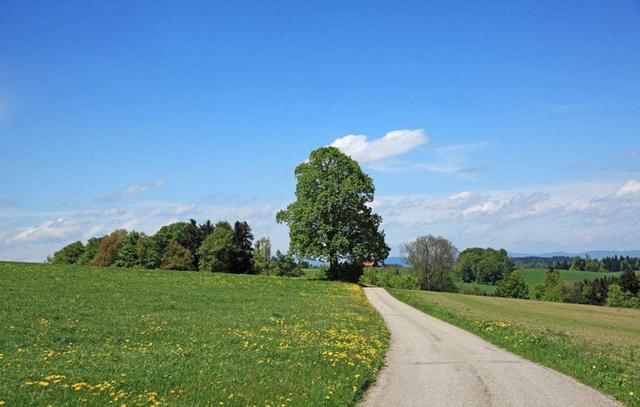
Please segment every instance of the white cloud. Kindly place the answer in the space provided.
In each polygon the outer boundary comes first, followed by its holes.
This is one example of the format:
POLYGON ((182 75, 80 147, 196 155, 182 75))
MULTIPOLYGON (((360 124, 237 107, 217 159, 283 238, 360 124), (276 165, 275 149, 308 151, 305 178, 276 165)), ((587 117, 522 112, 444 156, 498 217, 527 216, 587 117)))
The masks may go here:
MULTIPOLYGON (((621 184, 609 183, 583 182, 523 189, 474 192, 467 191, 441 196, 378 196, 374 202, 374 208, 383 218, 383 225, 390 245, 395 251, 401 243, 427 233, 442 235, 450 239, 460 248, 475 246, 505 247, 510 250, 523 252, 566 251, 578 251, 607 248, 636 249, 633 245, 640 240, 640 193, 626 193, 622 196, 616 197, 621 184), (590 236, 592 240, 585 240, 585 236, 590 236)), ((634 184, 627 183, 623 191, 635 190, 634 184)))
POLYGON ((619 198, 628 196, 633 195, 640 192, 640 182, 635 180, 629 180, 615 192, 614 197, 619 198))
POLYGON ((119 192, 109 195, 98 198, 97 201, 106 202, 119 202, 133 197, 141 193, 154 189, 159 189, 165 186, 165 182, 162 180, 156 180, 148 183, 133 185, 119 192))
POLYGON ((448 197, 450 200, 458 202, 459 201, 463 201, 467 200, 472 197, 473 193, 469 191, 463 191, 458 193, 457 193, 448 197))
POLYGON ((55 221, 46 221, 37 225, 25 228, 15 235, 11 240, 17 242, 37 242, 51 240, 60 240, 77 233, 81 230, 81 225, 76 222, 68 221, 63 218, 61 218, 55 221))
POLYGON ((634 159, 635 158, 640 154, 638 151, 633 150, 629 150, 624 153, 624 155, 628 158, 634 159))
POLYGON ((348 135, 337 139, 330 145, 336 147, 356 160, 363 163, 369 163, 404 154, 429 141, 423 129, 417 129, 413 130, 396 130, 387 133, 384 137, 370 141, 366 135, 348 135))

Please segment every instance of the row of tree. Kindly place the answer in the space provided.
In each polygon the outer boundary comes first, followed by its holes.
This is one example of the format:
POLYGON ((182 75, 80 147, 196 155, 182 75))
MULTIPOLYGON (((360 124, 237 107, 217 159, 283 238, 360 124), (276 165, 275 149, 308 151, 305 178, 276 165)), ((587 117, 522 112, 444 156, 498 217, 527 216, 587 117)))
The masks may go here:
MULTIPOLYGON (((296 167, 296 200, 277 213, 276 220, 289 226, 290 254, 304 259, 317 260, 328 263, 327 278, 357 282, 362 273, 364 260, 381 264, 390 252, 380 226, 383 219, 371 209, 375 189, 371 178, 363 172, 357 162, 334 147, 322 147, 311 152, 308 159, 296 167)), ((181 222, 164 227, 153 236, 119 230, 103 238, 90 240, 86 245, 76 242, 55 253, 51 261, 55 263, 77 263, 104 266, 124 266, 247 273, 257 270, 267 273, 289 273, 282 270, 293 263, 293 256, 277 254, 274 259, 262 254, 252 262, 251 230, 246 222, 237 222, 233 227, 227 222, 199 224, 192 222, 181 222)), ((256 250, 259 254, 268 251, 264 241, 259 241, 256 250)))
POLYGON ((619 277, 603 277, 596 279, 573 283, 562 278, 557 270, 549 269, 542 285, 535 287, 532 297, 537 300, 597 305, 607 305, 615 307, 623 307, 640 308, 639 287, 638 275, 633 271, 627 268, 619 277))
POLYGON ((268 238, 261 238, 256 245, 256 255, 254 260, 253 236, 250 226, 247 222, 236 221, 233 226, 229 222, 223 221, 213 224, 209 220, 199 225, 192 219, 188 222, 178 222, 164 226, 156 233, 150 236, 140 232, 120 229, 102 237, 90 238, 86 245, 79 241, 73 242, 54 253, 49 262, 55 264, 71 264, 124 267, 138 267, 151 269, 188 270, 234 273, 261 273, 277 275, 300 275, 300 267, 291 255, 284 255, 278 251, 275 256, 271 256, 271 246, 268 238))
POLYGON ((625 256, 613 256, 605 257, 600 260, 587 256, 583 257, 579 256, 572 257, 562 256, 546 257, 529 256, 525 257, 517 257, 512 259, 516 268, 537 268, 584 271, 601 272, 619 272, 627 269, 636 270, 640 270, 640 258, 625 256))
POLYGON ((572 262, 572 258, 567 256, 539 257, 541 256, 524 256, 522 257, 513 257, 512 259, 515 267, 518 268, 541 269, 547 269, 551 268, 563 270, 568 270, 572 262))
POLYGON ((617 272, 627 270, 640 270, 640 258, 634 258, 627 256, 620 256, 606 257, 601 260, 595 259, 588 256, 584 258, 577 256, 573 258, 569 269, 573 270, 599 272, 617 272))

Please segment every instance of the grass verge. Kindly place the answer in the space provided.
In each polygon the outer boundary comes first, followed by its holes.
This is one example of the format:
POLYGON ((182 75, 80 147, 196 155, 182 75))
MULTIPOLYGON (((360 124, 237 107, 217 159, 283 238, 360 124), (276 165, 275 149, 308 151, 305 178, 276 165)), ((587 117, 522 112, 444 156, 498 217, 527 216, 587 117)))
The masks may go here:
POLYGON ((612 396, 630 406, 640 406, 640 310, 610 308, 585 305, 549 303, 543 302, 408 290, 388 289, 391 294, 400 300, 431 315, 469 331, 500 347, 573 377, 584 383, 612 396))
POLYGON ((388 345, 388 334, 382 319, 370 305, 357 285, 286 278, 189 272, 177 272, 5 263, 0 263, 0 289, 3 294, 0 304, 0 401, 7 405, 221 405, 226 406, 353 405, 376 376, 388 345))

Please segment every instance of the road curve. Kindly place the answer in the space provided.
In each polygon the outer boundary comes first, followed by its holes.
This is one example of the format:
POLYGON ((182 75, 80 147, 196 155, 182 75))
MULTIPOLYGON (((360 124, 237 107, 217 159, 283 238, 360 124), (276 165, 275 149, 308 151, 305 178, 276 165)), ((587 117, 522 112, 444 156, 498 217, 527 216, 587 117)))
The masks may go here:
POLYGON ((397 300, 381 288, 365 288, 369 300, 382 315, 391 333, 391 344, 386 361, 386 367, 381 370, 377 382, 365 395, 360 407, 455 406, 547 406, 569 407, 622 406, 613 399, 558 372, 541 366, 498 348, 470 333, 428 315, 397 300))

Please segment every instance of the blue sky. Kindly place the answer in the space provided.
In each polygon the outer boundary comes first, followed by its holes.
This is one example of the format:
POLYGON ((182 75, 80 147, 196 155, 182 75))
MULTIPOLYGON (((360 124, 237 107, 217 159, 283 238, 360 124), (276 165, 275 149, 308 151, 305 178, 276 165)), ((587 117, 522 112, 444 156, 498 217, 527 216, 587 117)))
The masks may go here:
POLYGON ((359 161, 377 184, 375 208, 381 215, 394 256, 403 242, 425 233, 443 234, 461 248, 478 245, 500 247, 519 252, 640 249, 640 3, 632 1, 404 2, 209 2, 25 2, 5 0, 0 7, 0 259, 41 260, 62 244, 124 227, 152 233, 167 222, 186 219, 248 219, 257 235, 271 235, 275 247, 287 249, 287 228, 274 222, 274 213, 293 199, 293 168, 315 148, 336 143, 359 161))

